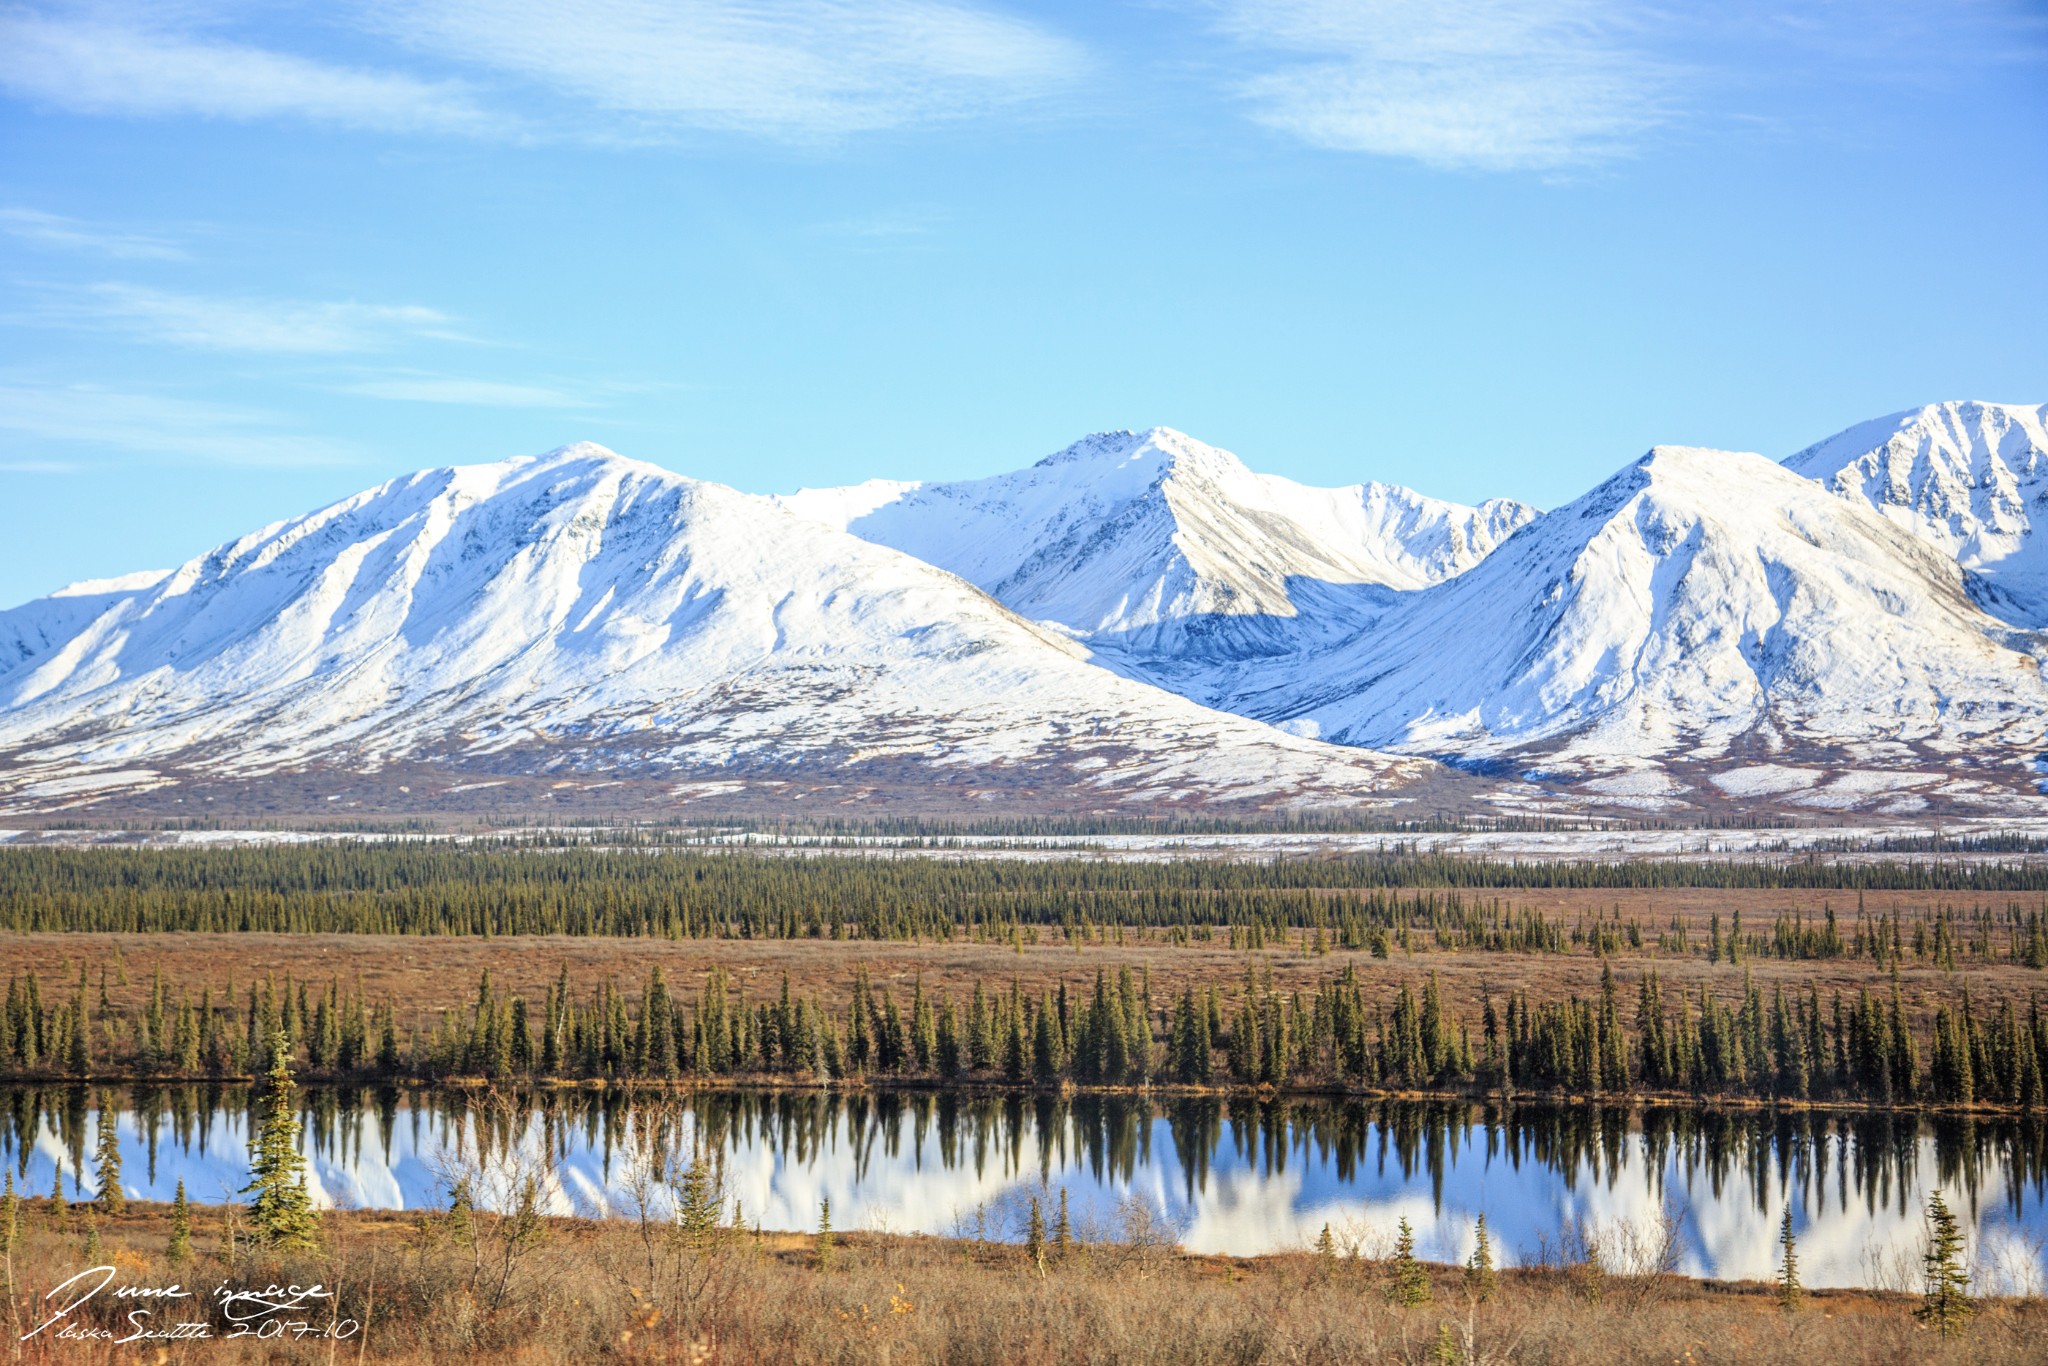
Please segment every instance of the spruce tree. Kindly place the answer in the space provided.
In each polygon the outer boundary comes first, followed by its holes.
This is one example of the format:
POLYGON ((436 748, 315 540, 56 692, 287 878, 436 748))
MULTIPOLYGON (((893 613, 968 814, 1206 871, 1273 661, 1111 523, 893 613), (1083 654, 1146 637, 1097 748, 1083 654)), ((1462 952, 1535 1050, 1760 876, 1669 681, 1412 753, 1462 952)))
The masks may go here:
POLYGON ((110 1097, 103 1091, 99 1097, 96 1126, 95 1162, 98 1185, 97 1203, 110 1215, 119 1216, 125 1207, 125 1197, 121 1181, 121 1158, 119 1149, 117 1115, 110 1105, 110 1097))
POLYGON ((172 1229, 166 1249, 166 1259, 173 1265, 181 1264, 191 1257, 191 1233, 189 1208, 184 1183, 181 1179, 177 1184, 172 1211, 172 1229))
POLYGON ((1069 1210, 1068 1193, 1066 1187, 1061 1187, 1058 1210, 1053 1232, 1053 1244, 1056 1257, 1063 1259, 1071 1252, 1074 1240, 1069 1210))
POLYGON ((377 1060, 380 1072, 387 1077, 398 1073, 401 1059, 394 1016, 391 1006, 387 1005, 382 1014, 377 1060))
POLYGON ((947 993, 942 998, 936 1026, 936 1062, 940 1075, 949 1080, 959 1076, 965 1061, 958 1018, 951 995, 947 993))
POLYGON ((1033 1080, 1040 1086, 1054 1085, 1059 1081, 1062 1063, 1055 1013, 1049 1003, 1041 1003, 1033 1033, 1032 1064, 1033 1080))
POLYGON ((679 1195, 678 1222, 684 1241, 690 1246, 701 1247, 715 1236, 723 1207, 724 1177, 722 1163, 709 1157, 700 1143, 682 1177, 679 1195))
POLYGON ((831 1222, 829 1197, 821 1198, 820 1219, 814 1247, 814 1265, 820 1272, 831 1270, 835 1259, 835 1243, 831 1222))
POLYGON ((1388 1298, 1396 1306, 1411 1307, 1430 1302, 1432 1291, 1428 1272, 1414 1254, 1414 1233, 1405 1216, 1399 1223, 1395 1249, 1388 1268, 1388 1298))
POLYGON ((939 1053, 937 1015, 924 993, 920 974, 914 989, 911 1017, 911 1054, 914 1070, 920 1073, 929 1073, 935 1069, 939 1053))
POLYGON ((1791 1202, 1788 1198, 1782 1219, 1779 1240, 1782 1248, 1781 1263, 1778 1279, 1778 1295, 1781 1306, 1787 1312, 1797 1311, 1805 1293, 1798 1277, 1796 1246, 1791 1202))
POLYGON ((1490 1237, 1483 1213, 1478 1216, 1475 1231, 1476 1235, 1475 1248, 1465 1266, 1464 1279, 1468 1293, 1480 1300, 1489 1300, 1494 1293, 1497 1279, 1490 1237))
POLYGON ((1004 1057, 1004 1069, 1006 1077, 1012 1084, 1021 1084, 1027 1076, 1031 1053, 1026 1038, 1024 1018, 1026 1013, 1021 1003, 1015 999, 1014 995, 1007 1008, 1009 1024, 1004 1057))
POLYGON ((1924 1293, 1922 1303, 1914 1312, 1921 1321, 1937 1328, 1944 1339, 1963 1330, 1975 1309, 1968 1292, 1969 1275, 1963 1263, 1964 1236, 1938 1190, 1930 1195, 1926 1214, 1927 1234, 1923 1260, 1924 1293))
POLYGON ((69 1027, 66 1054, 68 1071, 75 1077, 85 1077, 90 1069, 89 1032, 90 1028, 84 996, 81 991, 76 997, 69 1013, 69 1027))
POLYGON ((475 1206, 470 1178, 465 1176, 458 1179, 451 1189, 448 1224, 452 1241, 459 1247, 474 1247, 476 1233, 475 1206))
POLYGON ((251 1208, 252 1238, 260 1245, 283 1247, 311 1246, 317 1239, 318 1219, 305 1183, 305 1163, 297 1149, 298 1115, 295 1101, 296 1085, 291 1072, 288 1041, 280 1028, 270 1040, 271 1063, 262 1104, 263 1117, 251 1143, 251 1181, 241 1193, 255 1195, 251 1208))
POLYGON ((4 1191, 0 1191, 0 1257, 10 1257, 19 1239, 19 1199, 15 1187, 12 1171, 6 1173, 4 1191))

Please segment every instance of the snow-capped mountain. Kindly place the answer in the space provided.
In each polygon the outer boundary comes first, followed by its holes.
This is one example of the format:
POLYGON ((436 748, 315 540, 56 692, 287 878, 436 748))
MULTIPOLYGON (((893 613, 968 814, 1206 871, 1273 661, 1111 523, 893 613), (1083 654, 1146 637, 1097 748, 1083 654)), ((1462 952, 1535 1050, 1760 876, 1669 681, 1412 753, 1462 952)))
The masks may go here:
POLYGON ((151 588, 169 575, 169 571, 146 571, 108 579, 83 581, 63 587, 51 595, 0 614, 0 676, 17 662, 50 653, 67 643, 113 603, 151 588))
POLYGON ((1253 472, 1234 455, 1167 428, 1093 435, 1026 469, 985 479, 927 484, 874 481, 847 488, 803 491, 780 500, 798 514, 913 555, 971 581, 1022 616, 1061 625, 1089 641, 1110 663, 1129 662, 1141 676, 1183 678, 1204 663, 1273 654, 1352 635, 1398 591, 1419 588, 1464 572, 1535 513, 1507 499, 1467 508, 1378 482, 1324 490, 1253 472))
POLYGON ((1023 620, 959 578, 896 551, 798 518, 764 498, 689 479, 585 445, 503 463, 425 471, 240 539, 165 574, 83 585, 0 616, 0 746, 0 792, 68 791, 96 771, 141 774, 144 787, 179 769, 248 775, 330 766, 360 772, 421 761, 568 773, 945 770, 990 781, 1004 771, 1111 797, 1352 801, 1425 773, 1431 765, 1322 746, 1101 670, 1068 638, 1023 620))
POLYGON ((2048 409, 1950 403, 1863 425, 1778 465, 1760 456, 1662 446, 1551 514, 1504 502, 1461 508, 1380 483, 1319 490, 1251 472, 1233 456, 1168 429, 1095 436, 1018 473, 945 485, 878 482, 772 498, 699 482, 586 445, 486 465, 428 470, 241 539, 170 571, 87 582, 0 614, 0 811, 240 783, 260 801, 325 802, 345 777, 370 807, 511 784, 517 802, 623 784, 640 810, 706 795, 740 804, 917 799, 928 809, 1095 809, 1167 802, 1341 805, 1553 801, 1673 808, 1763 798, 1808 806, 2017 811, 2036 803, 2048 711, 2048 556, 2031 542, 2032 501, 2048 494, 2048 409))
POLYGON ((1538 518, 1468 573, 1402 599, 1360 639, 1253 679, 1233 701, 1239 709, 1339 741, 1470 758, 1546 748, 1554 760, 1605 765, 1671 758, 1710 760, 1825 750, 1894 763, 1969 746, 2012 753, 2043 744, 2048 696, 2034 642, 1986 616, 1969 597, 1955 562, 1915 534, 1761 456, 1669 447, 1654 450, 1578 500, 1538 518))
POLYGON ((2037 544, 2031 537, 2034 518, 2048 509, 2048 406, 1948 401, 1858 425, 1789 457, 1786 466, 1848 497, 1865 501, 1891 520, 1942 548, 1970 572, 1971 591, 1985 610, 2013 624, 2038 629, 2048 626, 2048 540, 2037 544))

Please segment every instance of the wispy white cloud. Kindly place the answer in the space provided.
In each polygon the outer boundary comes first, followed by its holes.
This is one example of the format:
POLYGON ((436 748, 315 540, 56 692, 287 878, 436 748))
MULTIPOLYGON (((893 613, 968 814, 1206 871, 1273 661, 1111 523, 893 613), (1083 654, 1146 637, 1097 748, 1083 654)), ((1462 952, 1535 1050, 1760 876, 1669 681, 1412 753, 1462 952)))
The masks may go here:
POLYGON ((270 354, 330 354, 374 351, 410 339, 467 340, 445 313, 424 306, 367 304, 350 301, 307 301, 215 296, 169 291, 124 283, 100 283, 48 295, 40 306, 20 320, 54 325, 102 328, 121 332, 141 340, 202 349, 270 354))
POLYGON ((123 259, 150 260, 187 260, 187 253, 175 245, 152 236, 104 229, 69 218, 23 207, 0 208, 0 230, 17 239, 52 248, 93 253, 123 259))
POLYGON ((1320 147, 1418 160, 1435 166, 1495 170, 1568 168, 1621 153, 1673 113, 1672 73, 1640 43, 1640 10, 1612 0, 1374 0, 1226 0, 1221 22, 1225 32, 1250 48, 1276 54, 1277 63, 1243 81, 1239 88, 1260 121, 1320 147))
POLYGON ((358 381, 337 386, 337 392, 387 400, 490 407, 551 409, 595 407, 591 402, 554 388, 478 379, 411 374, 358 381))
POLYGON ((804 141, 959 117, 1040 97, 1071 82, 1088 64, 1081 46, 1039 25, 970 4, 935 0, 595 0, 569 7, 552 0, 388 0, 376 11, 387 30, 419 50, 527 79, 619 119, 626 134, 663 135, 678 129, 731 131, 804 141))
POLYGON ((946 221, 948 215, 940 210, 926 207, 907 207, 815 223, 809 230, 812 235, 878 243, 926 237, 936 232, 946 221))
POLYGON ((283 418, 265 411, 224 406, 157 394, 127 392, 86 384, 59 385, 0 381, 0 430, 43 440, 77 444, 151 456, 250 466, 297 466, 353 463, 357 452, 336 442, 294 433, 283 418))
POLYGON ((0 88, 43 105, 82 113, 135 116, 190 115, 242 120, 284 117, 372 130, 614 142, 661 140, 686 130, 726 131, 803 142, 962 117, 1038 98, 1071 82, 1088 64, 1083 47, 1041 25, 967 0, 592 0, 572 6, 553 0, 355 0, 327 17, 399 44, 389 63, 347 65, 287 51, 268 34, 248 41, 227 31, 248 12, 223 0, 147 3, 137 0, 43 0, 0 11, 0 88), (441 68, 467 68, 478 80, 453 80, 412 70, 422 57, 441 68))
POLYGON ((33 474, 69 474, 79 472, 80 467, 73 462, 44 460, 10 460, 0 459, 0 473, 33 474))
POLYGON ((184 7, 22 8, 0 11, 0 86, 21 98, 75 112, 132 116, 191 115, 243 120, 289 117, 364 129, 491 134, 506 132, 511 120, 485 110, 467 85, 419 78, 402 72, 357 69, 241 43, 172 23, 184 7))

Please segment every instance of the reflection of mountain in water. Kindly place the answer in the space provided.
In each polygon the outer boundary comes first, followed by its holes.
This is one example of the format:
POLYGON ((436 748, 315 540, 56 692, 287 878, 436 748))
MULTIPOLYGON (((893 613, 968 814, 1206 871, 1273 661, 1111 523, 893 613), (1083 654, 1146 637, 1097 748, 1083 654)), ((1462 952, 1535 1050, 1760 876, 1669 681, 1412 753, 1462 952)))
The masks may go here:
MULTIPOLYGON (((1668 1207, 1685 1214, 1685 1272, 1726 1278, 1769 1277, 1783 1202, 1793 1201, 1803 1271, 1814 1286, 1882 1282, 1881 1264, 1916 1255, 1925 1193, 1937 1184, 1972 1222, 1981 1278, 1992 1286, 2046 1273, 2038 1247, 2048 1231, 2048 1125, 2040 1119, 1995 1121, 1882 1115, 1364 1102, 1143 1101, 1127 1098, 720 1092, 633 1101, 615 1092, 510 1099, 313 1088, 306 1093, 305 1137, 317 1198, 327 1205, 409 1209, 443 1204, 451 1161, 544 1172, 557 1211, 625 1213, 650 1192, 650 1174, 678 1171, 700 1152, 716 1156, 750 1227, 811 1229, 825 1197, 841 1227, 1011 1238, 1029 1194, 1066 1190, 1082 1233, 1108 1234, 1122 1202, 1136 1198, 1165 1213, 1191 1251, 1249 1254, 1307 1246, 1324 1224, 1370 1249, 1404 1216, 1417 1228, 1424 1256, 1461 1261, 1482 1211, 1509 1261, 1526 1258, 1569 1226, 1606 1234, 1651 1226, 1668 1207)), ((166 1201, 181 1178, 196 1200, 226 1199, 245 1183, 249 1095, 239 1088, 135 1088, 118 1115, 130 1196, 166 1201)), ((96 1189, 88 1166, 97 1114, 85 1088, 0 1088, 0 1153, 25 1191, 47 1192, 57 1163, 84 1193, 96 1189)))

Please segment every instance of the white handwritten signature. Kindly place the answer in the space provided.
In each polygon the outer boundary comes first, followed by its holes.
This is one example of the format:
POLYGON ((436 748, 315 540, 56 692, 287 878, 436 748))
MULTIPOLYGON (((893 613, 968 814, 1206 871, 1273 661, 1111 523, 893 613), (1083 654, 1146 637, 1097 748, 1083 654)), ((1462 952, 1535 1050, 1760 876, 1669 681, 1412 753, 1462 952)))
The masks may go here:
MULTIPOLYGON (((230 1287, 225 1280, 206 1298, 210 1305, 208 1318, 159 1325, 156 1307, 134 1307, 126 1313, 127 1332, 86 1323, 74 1317, 75 1312, 108 1290, 117 1272, 113 1265, 102 1265, 79 1272, 47 1292, 45 1302, 59 1301, 46 1319, 21 1337, 24 1342, 57 1327, 52 1338, 107 1341, 116 1345, 141 1341, 198 1340, 214 1338, 211 1308, 218 1308, 228 1327, 227 1338, 250 1336, 261 1339, 306 1336, 348 1338, 360 1330, 354 1319, 330 1317, 327 1323, 313 1323, 285 1316, 317 1309, 320 1301, 333 1301, 335 1293, 321 1285, 270 1285, 260 1289, 230 1287)), ((198 1293, 175 1282, 159 1286, 122 1284, 111 1289, 110 1299, 154 1304, 198 1300, 198 1293)))

